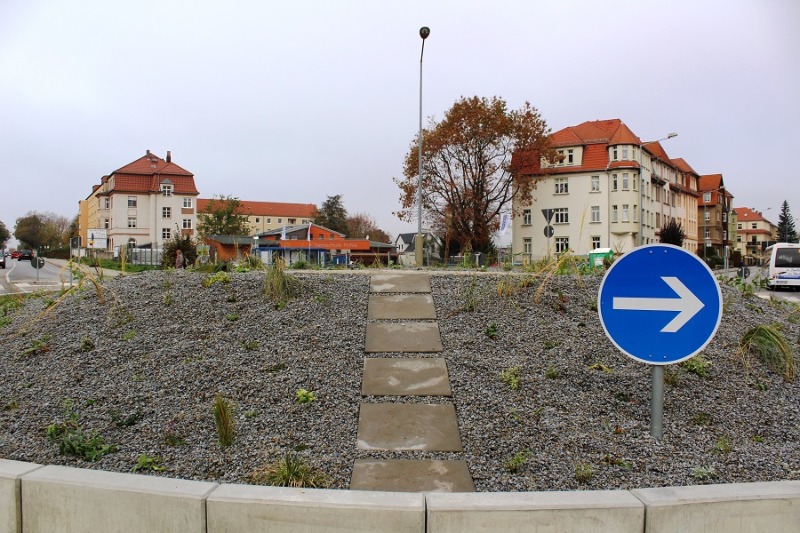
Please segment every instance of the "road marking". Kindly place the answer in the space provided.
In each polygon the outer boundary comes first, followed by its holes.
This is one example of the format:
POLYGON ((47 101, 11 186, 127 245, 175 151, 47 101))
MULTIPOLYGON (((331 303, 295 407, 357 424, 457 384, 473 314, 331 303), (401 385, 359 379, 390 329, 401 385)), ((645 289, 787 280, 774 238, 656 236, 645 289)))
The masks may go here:
POLYGON ((665 276, 660 278, 677 294, 679 298, 635 298, 613 297, 613 309, 618 310, 649 311, 670 311, 679 313, 660 331, 664 333, 676 333, 706 305, 699 299, 676 277, 665 276))

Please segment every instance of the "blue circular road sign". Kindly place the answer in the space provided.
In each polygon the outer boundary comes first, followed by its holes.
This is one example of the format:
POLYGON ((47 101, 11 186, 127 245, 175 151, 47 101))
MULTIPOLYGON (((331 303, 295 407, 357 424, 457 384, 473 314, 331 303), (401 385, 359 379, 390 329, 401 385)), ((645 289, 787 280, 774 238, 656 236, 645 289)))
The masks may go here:
POLYGON ((706 347, 718 329, 722 314, 722 298, 719 285, 712 271, 699 257, 676 246, 664 244, 653 244, 636 248, 615 261, 605 275, 598 292, 598 311, 605 333, 615 346, 631 358, 648 364, 661 365, 678 363, 694 356, 706 347))

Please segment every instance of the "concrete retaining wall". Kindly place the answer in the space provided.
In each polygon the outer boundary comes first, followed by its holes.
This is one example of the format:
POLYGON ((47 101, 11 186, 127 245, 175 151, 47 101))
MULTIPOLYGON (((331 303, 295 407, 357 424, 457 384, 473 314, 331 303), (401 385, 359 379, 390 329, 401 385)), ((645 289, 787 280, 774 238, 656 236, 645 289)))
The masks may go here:
POLYGON ((564 492, 427 494, 297 489, 209 483, 159 477, 40 465, 0 459, 0 533, 89 531, 209 533, 259 531, 304 531, 318 533, 338 531, 365 531, 429 533, 499 531, 572 532, 576 531, 649 533, 670 532, 800 532, 800 481, 639 489, 628 491, 586 491, 564 492))

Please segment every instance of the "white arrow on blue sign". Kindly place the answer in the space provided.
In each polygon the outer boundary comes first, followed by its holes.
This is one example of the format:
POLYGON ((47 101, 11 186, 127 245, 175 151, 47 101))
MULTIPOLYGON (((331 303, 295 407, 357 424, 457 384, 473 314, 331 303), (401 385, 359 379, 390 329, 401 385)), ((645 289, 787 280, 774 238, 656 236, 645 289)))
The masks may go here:
POLYGON ((648 364, 661 365, 678 363, 694 356, 707 346, 719 327, 722 314, 722 298, 719 285, 712 271, 699 257, 676 246, 664 244, 654 244, 636 248, 615 261, 605 275, 598 292, 598 312, 605 332, 614 345, 631 358, 648 364))

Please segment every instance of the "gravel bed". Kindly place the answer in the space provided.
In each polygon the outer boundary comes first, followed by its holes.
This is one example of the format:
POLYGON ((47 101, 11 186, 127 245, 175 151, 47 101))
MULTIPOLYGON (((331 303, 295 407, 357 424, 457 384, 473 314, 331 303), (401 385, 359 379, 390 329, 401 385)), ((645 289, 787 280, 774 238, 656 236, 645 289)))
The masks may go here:
POLYGON ((0 331, 0 458, 130 473, 142 454, 160 458, 165 471, 140 470, 142 474, 231 483, 247 483, 250 474, 292 451, 326 474, 330 488, 347 488, 355 458, 464 458, 479 491, 608 489, 800 479, 800 377, 789 384, 755 357, 745 367, 738 352, 739 337, 754 325, 778 323, 796 353, 800 333, 798 307, 745 296, 737 289, 723 287, 725 310, 720 330, 702 355, 712 363, 705 378, 678 364, 667 367, 664 438, 655 442, 649 435, 650 368, 621 354, 604 335, 595 306, 600 277, 555 276, 501 298, 498 284, 516 284, 526 276, 496 273, 467 275, 432 271, 431 283, 444 349, 452 388, 453 398, 369 398, 365 401, 455 403, 464 454, 357 451, 356 440, 370 272, 301 272, 302 294, 279 310, 263 297, 264 273, 231 273, 229 283, 202 284, 208 275, 186 271, 156 271, 107 280, 101 293, 89 284, 47 307, 56 294, 29 298, 0 331), (63 454, 44 435, 48 425, 66 422, 65 402, 68 398, 82 430, 95 431, 117 449, 94 462, 63 454), (230 448, 219 446, 211 406, 218 394, 234 403, 236 440, 230 448), (314 392, 315 401, 299 405, 294 397, 300 388, 314 392), (518 373, 517 389, 501 378, 503 371, 518 373), (25 355, 39 340, 45 348, 25 355))

